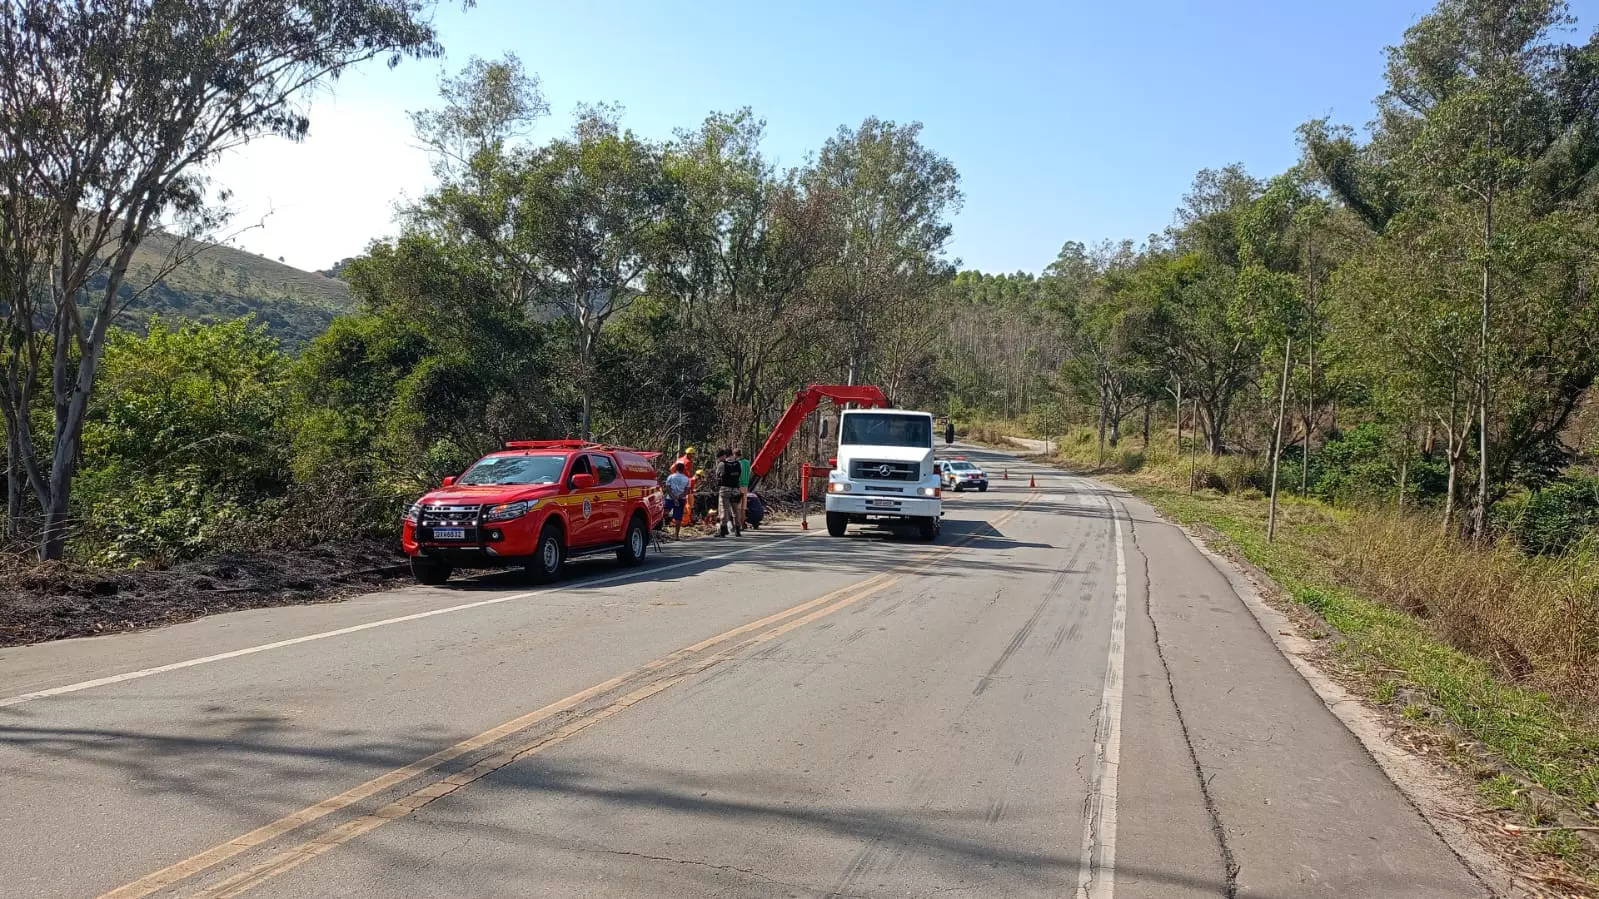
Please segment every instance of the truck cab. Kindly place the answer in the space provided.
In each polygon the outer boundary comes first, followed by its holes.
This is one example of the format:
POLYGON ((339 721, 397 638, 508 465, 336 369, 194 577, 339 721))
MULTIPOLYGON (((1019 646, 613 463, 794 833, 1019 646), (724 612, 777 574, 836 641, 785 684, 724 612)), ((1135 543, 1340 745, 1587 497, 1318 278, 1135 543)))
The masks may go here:
POLYGON ((521 441, 507 444, 506 450, 483 457, 459 477, 446 478, 441 488, 419 498, 404 514, 402 540, 415 579, 424 584, 443 584, 457 568, 526 567, 539 581, 555 580, 570 557, 613 551, 625 565, 644 561, 650 542, 649 534, 664 518, 663 495, 649 453, 572 441, 521 441))
POLYGON ((844 536, 849 524, 876 520, 889 523, 914 524, 923 540, 933 540, 940 534, 942 513, 941 484, 934 460, 934 422, 931 413, 893 409, 855 409, 841 412, 837 456, 829 478, 825 504, 828 530, 832 536, 844 536))

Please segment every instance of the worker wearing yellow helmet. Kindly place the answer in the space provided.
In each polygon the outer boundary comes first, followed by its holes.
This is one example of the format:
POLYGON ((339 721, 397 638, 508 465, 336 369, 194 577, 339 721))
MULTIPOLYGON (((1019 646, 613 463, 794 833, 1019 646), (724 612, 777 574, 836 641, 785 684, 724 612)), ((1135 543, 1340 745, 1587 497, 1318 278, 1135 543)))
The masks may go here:
POLYGON ((696 471, 694 464, 695 447, 689 445, 672 465, 670 470, 677 470, 679 465, 684 472, 690 473, 691 477, 688 497, 685 507, 682 523, 692 523, 694 490, 699 480, 703 475, 703 471, 696 471))

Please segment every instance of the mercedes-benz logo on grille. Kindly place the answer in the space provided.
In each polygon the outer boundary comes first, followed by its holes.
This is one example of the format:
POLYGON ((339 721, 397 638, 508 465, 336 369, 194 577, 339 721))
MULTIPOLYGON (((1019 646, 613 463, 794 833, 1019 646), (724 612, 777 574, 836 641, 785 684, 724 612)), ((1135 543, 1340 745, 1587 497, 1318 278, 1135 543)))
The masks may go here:
POLYGON ((893 474, 894 468, 889 464, 886 463, 879 466, 877 470, 878 475, 882 478, 888 478, 893 474))

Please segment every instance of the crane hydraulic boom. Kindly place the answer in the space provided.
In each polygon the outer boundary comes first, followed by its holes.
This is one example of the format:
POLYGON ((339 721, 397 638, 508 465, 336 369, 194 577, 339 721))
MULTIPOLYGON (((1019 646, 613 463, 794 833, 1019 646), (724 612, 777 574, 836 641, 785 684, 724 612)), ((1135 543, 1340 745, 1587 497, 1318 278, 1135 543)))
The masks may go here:
POLYGON ((770 470, 798 431, 805 418, 818 407, 822 399, 830 399, 837 404, 855 403, 865 407, 887 407, 891 405, 881 389, 872 385, 844 385, 812 384, 799 390, 794 400, 777 423, 751 464, 751 488, 753 489, 770 470))

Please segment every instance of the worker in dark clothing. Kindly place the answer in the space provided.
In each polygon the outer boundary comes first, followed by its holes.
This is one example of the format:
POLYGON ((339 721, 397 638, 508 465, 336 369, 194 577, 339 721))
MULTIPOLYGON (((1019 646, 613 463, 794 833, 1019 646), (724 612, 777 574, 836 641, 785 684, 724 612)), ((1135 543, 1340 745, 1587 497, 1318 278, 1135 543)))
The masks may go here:
POLYGON ((728 450, 724 449, 717 452, 718 463, 716 471, 718 483, 719 513, 720 521, 718 532, 719 536, 726 536, 730 528, 734 536, 742 536, 742 520, 740 516, 743 495, 740 485, 743 470, 736 456, 728 450))
POLYGON ((745 496, 745 525, 752 529, 759 529, 766 512, 764 502, 757 492, 751 491, 745 496))

